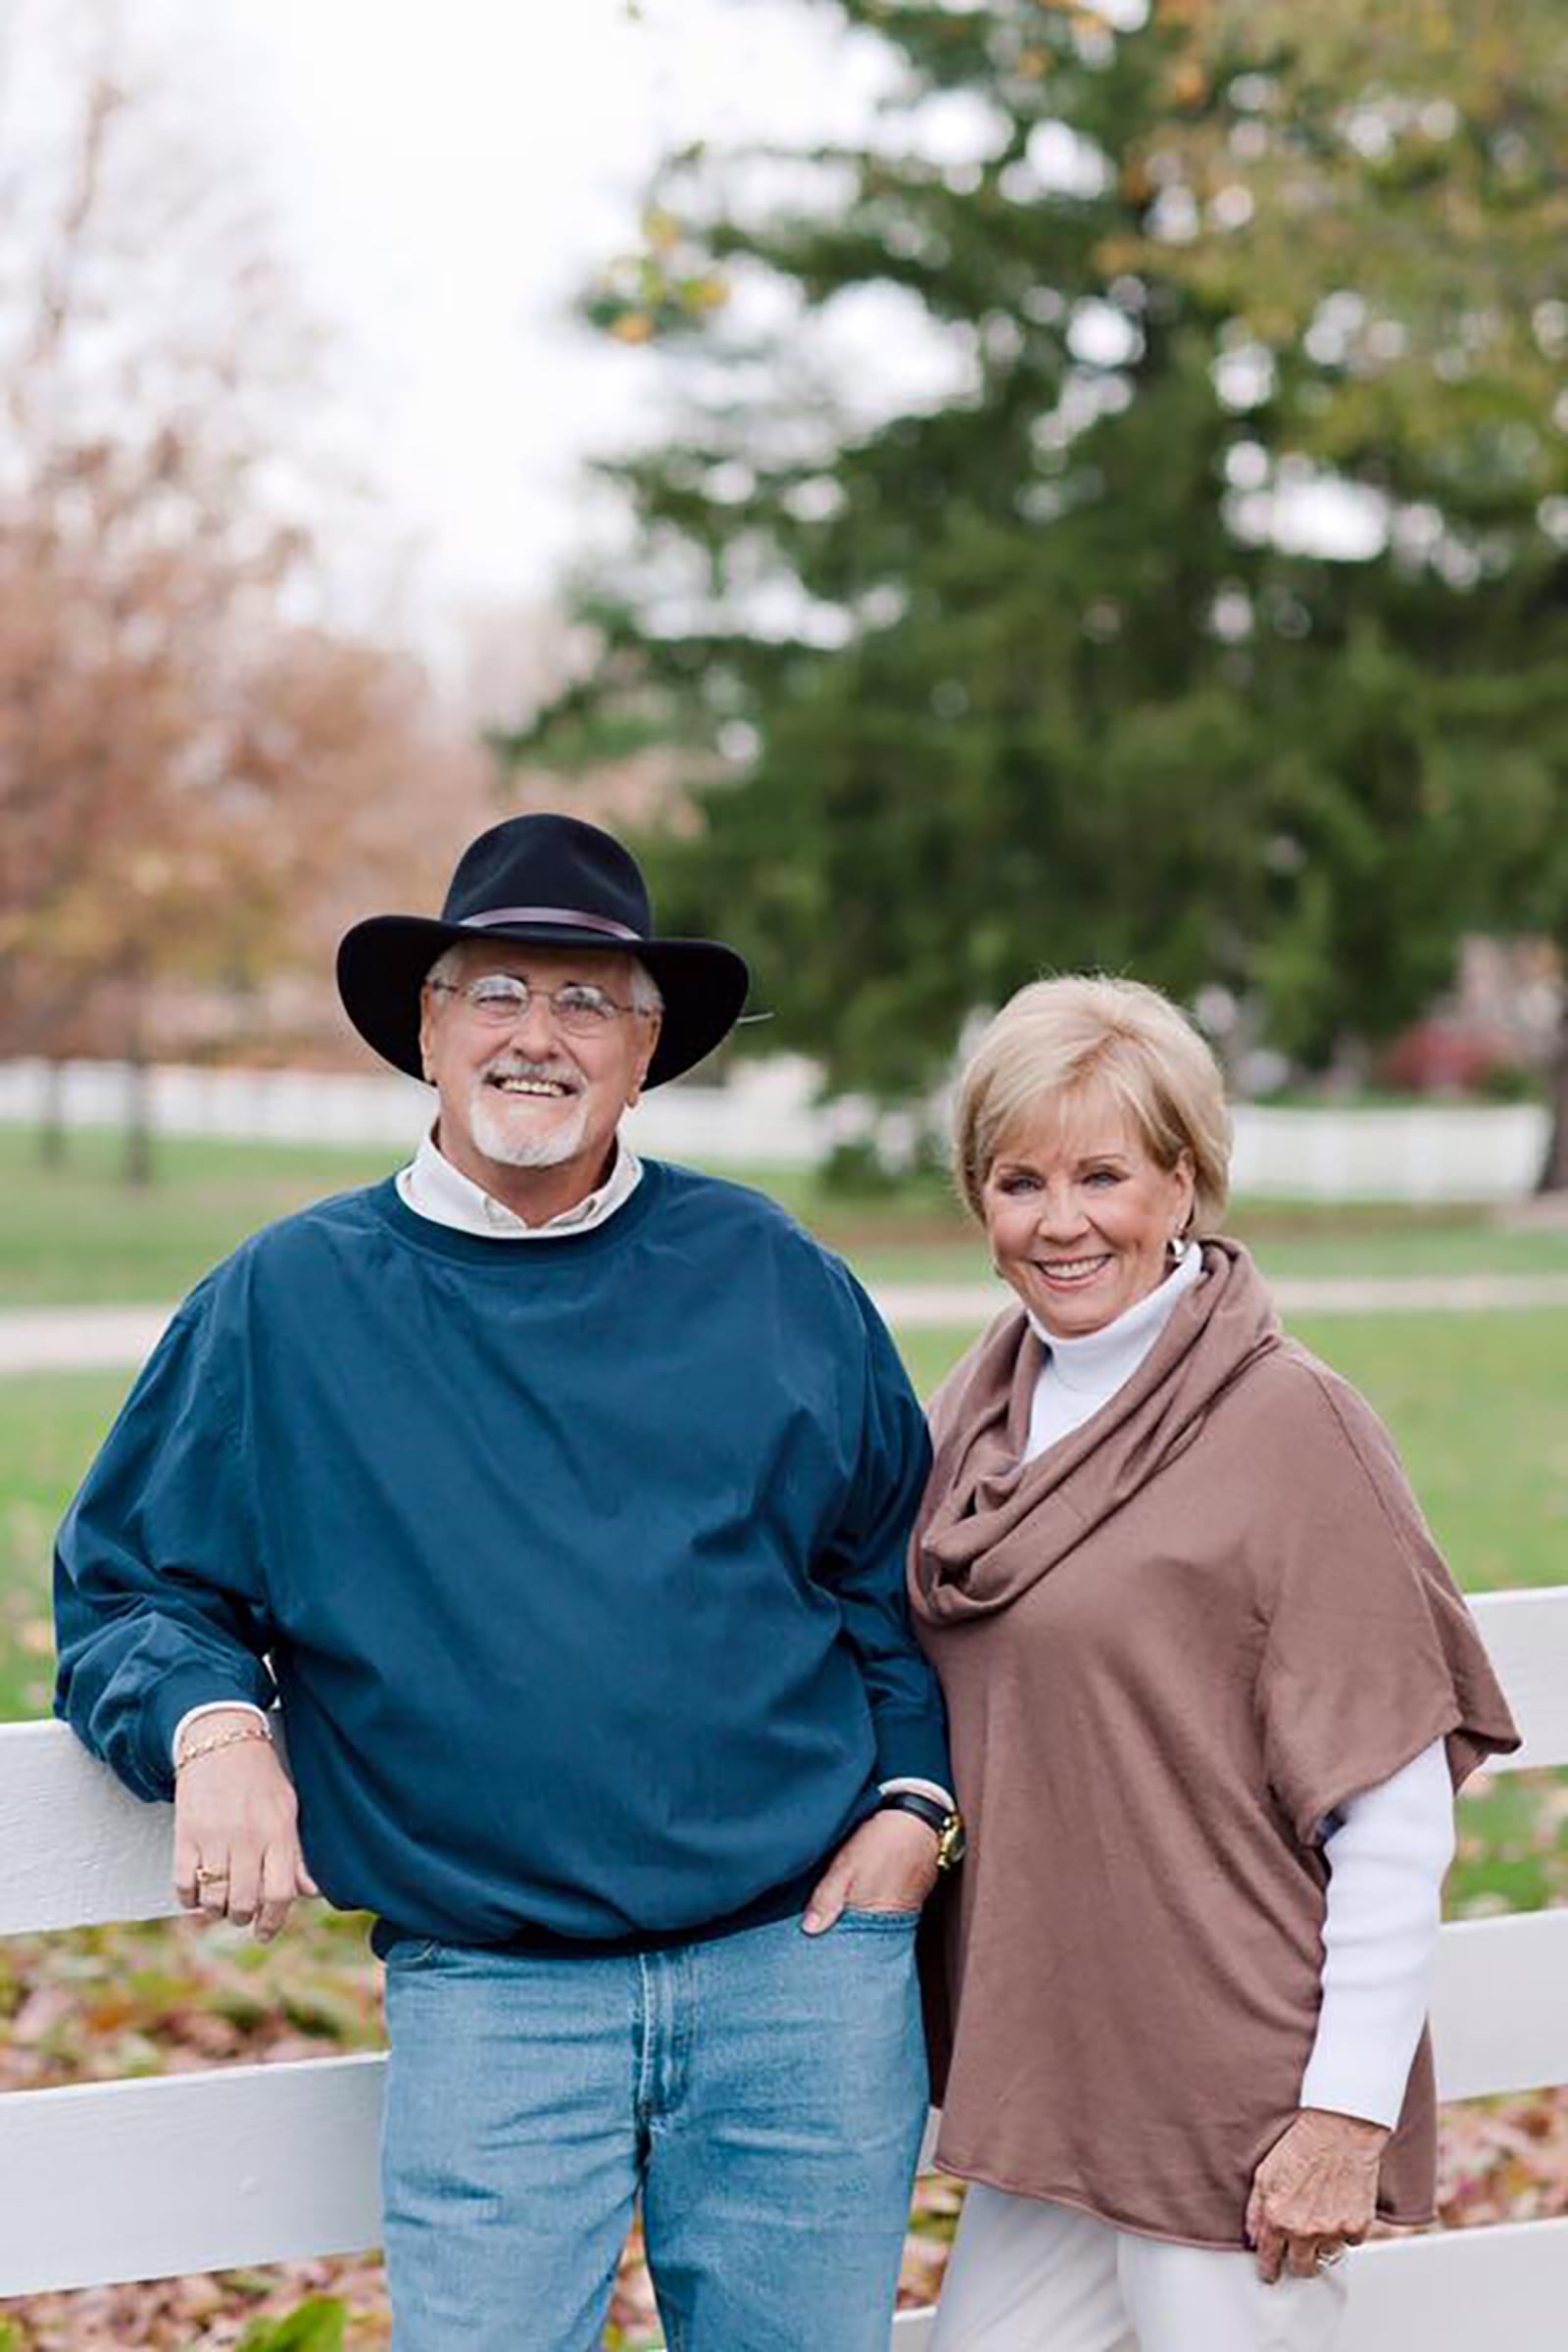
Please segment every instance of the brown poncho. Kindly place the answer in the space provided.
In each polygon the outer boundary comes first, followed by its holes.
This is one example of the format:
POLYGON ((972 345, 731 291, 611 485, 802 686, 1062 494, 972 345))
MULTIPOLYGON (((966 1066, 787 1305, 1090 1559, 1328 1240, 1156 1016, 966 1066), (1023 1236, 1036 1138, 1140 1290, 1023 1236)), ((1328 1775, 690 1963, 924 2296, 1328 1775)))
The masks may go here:
MULTIPOLYGON (((1446 1735, 1454 1782, 1518 1738, 1474 1626, 1426 1529, 1383 1426, 1356 1393, 1284 1334, 1251 1260, 1235 1243, 1204 1243, 1204 1271, 1129 1382, 1084 1427, 1020 1467, 1042 1349, 1020 1309, 1004 1314, 952 1375, 933 1405, 934 1475, 910 1555, 917 1628, 948 1692, 956 1782, 972 1839, 928 1958, 942 2167, 1003 2188, 1076 2205, 1127 2229, 1195 2244, 1239 2248, 1253 2168, 1294 2115, 1319 2009, 1326 1871, 1317 1838, 1325 1815, 1446 1735)), ((1432 2214, 1435 2125, 1431 2049, 1423 2034, 1398 2129, 1385 2151, 1379 2205, 1389 2219, 1417 2222, 1432 2214)))

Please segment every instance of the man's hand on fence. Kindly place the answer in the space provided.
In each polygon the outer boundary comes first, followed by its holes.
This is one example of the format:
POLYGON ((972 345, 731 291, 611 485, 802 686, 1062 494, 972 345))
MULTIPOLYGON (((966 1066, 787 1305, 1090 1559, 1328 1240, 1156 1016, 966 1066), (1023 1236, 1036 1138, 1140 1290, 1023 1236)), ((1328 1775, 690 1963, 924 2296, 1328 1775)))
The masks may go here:
POLYGON ((1319 2268, 1339 2260, 1347 2246, 1361 2241, 1374 2219, 1380 2160, 1390 2132, 1378 2124, 1318 2109, 1302 2109, 1256 2168, 1246 2218, 1246 2233, 1256 2251, 1259 2274, 1272 2283, 1284 2273, 1308 2278, 1319 2268))
MULTIPOLYGON (((179 1767, 175 1784, 174 1884, 180 1903, 209 1917, 253 1925, 258 1940, 270 1941, 280 1930, 296 1897, 319 1892, 307 1868, 297 1834, 297 1806, 294 1788, 270 1740, 237 1737, 232 1743, 213 1746, 179 1767)), ((238 1710, 232 1719, 217 1713, 202 1718, 203 1740, 217 1740, 230 1720, 236 1728, 256 1718, 238 1710)))
POLYGON ((872 1815, 856 1830, 835 1854, 808 1900, 803 1925, 808 1934, 819 1934, 832 1927, 846 1906, 894 1912, 918 1912, 932 1890, 938 1875, 939 1840, 933 1829, 910 1812, 886 1809, 872 1815))

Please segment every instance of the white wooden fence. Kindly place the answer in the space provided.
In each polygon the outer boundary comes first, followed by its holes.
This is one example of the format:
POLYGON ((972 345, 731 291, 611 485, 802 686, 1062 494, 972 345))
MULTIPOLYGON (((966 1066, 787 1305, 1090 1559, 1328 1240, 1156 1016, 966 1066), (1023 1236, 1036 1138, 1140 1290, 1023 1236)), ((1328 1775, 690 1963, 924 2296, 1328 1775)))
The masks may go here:
MULTIPOLYGON (((17 2092, 0 2097, 0 2296, 364 2250, 379 2240, 377 2147, 384 2058, 361 2055, 17 2092)), ((171 1913, 171 1809, 135 1801, 56 1724, 0 1726, 0 1935, 151 1918, 171 1913)), ((1352 2254, 1352 2311, 1342 2352, 1549 2352, 1568 2342, 1568 2217, 1381 2242, 1352 2254)), ((1443 1933, 1434 2015, 1440 2092, 1450 2099, 1568 2082, 1568 1909, 1450 1925, 1443 1933)), ((1479 1598, 1475 1611, 1525 1736, 1524 1751, 1498 1769, 1568 1764, 1568 1587, 1479 1598)), ((894 2352, 912 2352, 929 2337, 930 2315, 911 2312, 895 2324, 894 2352)))
MULTIPOLYGON (((1550 1120, 1541 1104, 1486 1105, 1435 1102, 1398 1107, 1236 1105, 1232 1188, 1238 1194, 1330 1200, 1384 1200, 1420 1203, 1513 1201, 1530 1196, 1544 1158, 1550 1120)), ((432 1111, 428 1089, 388 1072, 321 1072, 160 1065, 148 1073, 151 1123, 159 1134, 412 1150, 432 1111)), ((818 1103, 814 1066, 796 1055, 738 1063, 722 1087, 692 1078, 655 1091, 631 1113, 626 1132, 640 1151, 709 1166, 816 1166, 836 1146, 879 1130, 891 1144, 914 1124, 900 1114, 880 1121, 871 1103, 856 1096, 818 1103)), ((130 1072, 118 1063, 0 1061, 0 1124, 40 1122, 48 1107, 67 1127, 120 1126, 125 1119, 130 1072)))

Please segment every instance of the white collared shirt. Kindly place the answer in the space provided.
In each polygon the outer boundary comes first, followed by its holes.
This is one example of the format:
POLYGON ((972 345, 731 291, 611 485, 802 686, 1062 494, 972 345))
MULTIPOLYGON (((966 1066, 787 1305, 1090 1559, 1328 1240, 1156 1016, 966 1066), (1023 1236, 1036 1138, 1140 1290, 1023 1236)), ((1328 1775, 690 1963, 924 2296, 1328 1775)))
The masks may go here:
POLYGON ((421 1141, 414 1160, 396 1175, 398 1195, 408 1208, 445 1226, 485 1238, 507 1240, 547 1240, 593 1229, 613 1214, 634 1193, 643 1176, 642 1162, 630 1147, 617 1137, 614 1160, 607 1181, 577 1203, 534 1226, 457 1168, 439 1150, 433 1128, 421 1141))

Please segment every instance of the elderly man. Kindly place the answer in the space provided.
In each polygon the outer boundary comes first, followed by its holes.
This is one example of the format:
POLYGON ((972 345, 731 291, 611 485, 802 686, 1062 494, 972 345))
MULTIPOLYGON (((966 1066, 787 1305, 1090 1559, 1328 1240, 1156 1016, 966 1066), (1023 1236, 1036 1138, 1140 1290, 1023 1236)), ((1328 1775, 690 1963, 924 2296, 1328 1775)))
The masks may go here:
POLYGON ((192 1293, 135 1389, 60 1535, 60 1712, 141 1796, 175 1799, 175 1878, 184 1902, 273 1935, 299 1892, 376 1913, 392 2048, 383 2166, 397 2352, 595 2344, 636 2199, 670 2347, 705 2352, 885 2346, 925 2095, 910 1931, 956 1837, 940 1702, 905 1620, 901 1559, 928 1461, 920 1415, 885 1331, 847 1269, 759 1195, 634 1154, 616 1129, 640 1093, 699 1061, 733 1025, 748 988, 743 960, 718 943, 656 939, 640 871, 618 843, 576 819, 535 814, 497 825, 464 855, 441 919, 371 917, 343 941, 338 980, 350 1017, 383 1056, 437 1088, 437 1125, 398 1178, 325 1201, 255 1237, 192 1293), (274 1698, 287 1725, 291 1782, 269 1737, 274 1698))

